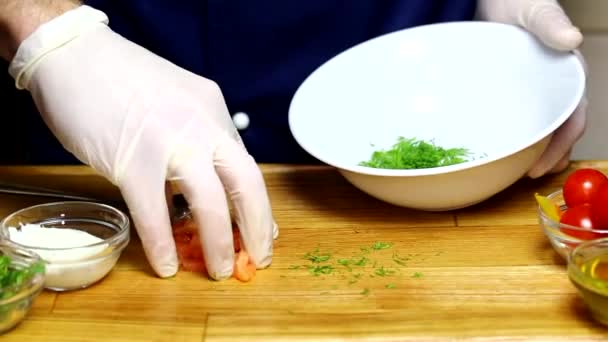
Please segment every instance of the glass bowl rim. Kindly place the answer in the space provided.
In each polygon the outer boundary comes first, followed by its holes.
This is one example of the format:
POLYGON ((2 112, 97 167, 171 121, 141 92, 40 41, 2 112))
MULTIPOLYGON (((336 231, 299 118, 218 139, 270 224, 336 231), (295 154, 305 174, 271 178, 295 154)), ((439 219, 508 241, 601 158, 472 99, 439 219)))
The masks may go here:
POLYGON ((106 245, 111 246, 118 244, 122 241, 129 239, 129 235, 130 221, 127 215, 122 211, 112 206, 102 203, 86 201, 59 201, 40 204, 35 205, 20 209, 8 215, 0 221, 0 239, 6 240, 19 247, 32 250, 51 251, 65 251, 82 249, 106 245), (28 211, 46 207, 68 207, 72 205, 81 205, 90 206, 94 208, 107 210, 118 216, 121 222, 118 226, 119 230, 110 237, 99 242, 75 247, 59 248, 33 246, 21 244, 10 239, 7 231, 8 229, 7 222, 11 219, 28 211))
MULTIPOLYGON (((13 304, 27 298, 33 298, 44 286, 46 276, 46 272, 36 274, 38 275, 29 280, 27 289, 25 289, 14 295, 5 299, 0 299, 0 307, 13 304)), ((15 243, 9 240, 2 240, 0 243, 0 249, 4 253, 8 252, 17 259, 24 260, 30 265, 39 262, 45 262, 39 255, 32 251, 22 247, 15 243)))
MULTIPOLYGON (((543 220, 548 221, 554 225, 560 228, 565 228, 569 230, 584 232, 590 232, 604 234, 608 234, 608 228, 604 229, 588 229, 561 223, 554 220, 545 214, 540 205, 541 204, 537 204, 537 210, 540 216, 543 220)), ((554 198, 562 193, 562 189, 555 191, 546 196, 553 204, 557 204, 554 198)), ((598 239, 594 239, 593 242, 598 239)), ((569 234, 566 235, 570 236, 569 234)))

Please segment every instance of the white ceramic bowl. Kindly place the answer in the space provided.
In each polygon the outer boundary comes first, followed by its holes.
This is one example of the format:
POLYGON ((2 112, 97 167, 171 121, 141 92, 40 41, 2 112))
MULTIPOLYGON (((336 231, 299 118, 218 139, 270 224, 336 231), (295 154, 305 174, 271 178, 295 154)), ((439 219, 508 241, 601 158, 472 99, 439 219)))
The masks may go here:
POLYGON ((305 80, 294 96, 289 111, 289 125, 295 139, 308 153, 323 162, 337 168, 349 182, 374 197, 396 205, 425 210, 449 210, 469 206, 485 200, 508 187, 525 175, 547 146, 552 133, 570 116, 583 96, 585 85, 585 76, 582 64, 573 53, 561 53, 548 49, 530 34, 514 26, 483 22, 454 22, 423 26, 391 33, 365 42, 342 53, 322 65, 305 80), (481 158, 461 164, 434 168, 407 170, 391 170, 359 166, 360 162, 369 159, 374 150, 391 148, 399 136, 433 141, 443 147, 466 147, 481 158))

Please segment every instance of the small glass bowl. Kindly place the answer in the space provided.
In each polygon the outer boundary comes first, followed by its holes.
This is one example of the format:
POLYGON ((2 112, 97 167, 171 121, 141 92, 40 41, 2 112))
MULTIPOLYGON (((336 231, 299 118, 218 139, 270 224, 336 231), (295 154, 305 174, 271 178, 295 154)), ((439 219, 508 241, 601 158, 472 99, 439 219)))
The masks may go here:
MULTIPOLYGON (((45 272, 36 273, 25 282, 19 291, 5 298, 6 294, 6 289, 0 289, 0 335, 12 329, 24 320, 29 312, 34 301, 42 290, 45 279, 45 272)), ((10 268, 23 269, 43 262, 39 256, 32 252, 14 245, 7 241, 2 241, 0 244, 0 255, 10 257, 11 261, 10 268)))
MULTIPOLYGON (((608 230, 589 229, 563 224, 554 220, 547 216, 540 206, 537 207, 539 223, 554 249, 566 261, 569 255, 576 246, 586 241, 599 239, 604 237, 608 237, 608 230)), ((559 207, 562 211, 567 209, 561 190, 553 192, 547 197, 551 202, 559 207)))
POLYGON ((603 324, 608 326, 608 237, 584 242, 578 245, 571 253, 568 258, 568 276, 570 280, 577 289, 579 293, 592 315, 594 319, 603 324))
POLYGON ((46 263, 46 273, 45 288, 56 291, 67 291, 85 288, 101 280, 112 270, 130 239, 130 222, 127 216, 119 210, 107 205, 93 202, 75 201, 66 201, 38 205, 19 210, 6 217, 0 224, 0 236, 4 239, 10 240, 18 246, 29 250, 39 255, 46 263), (11 239, 11 228, 20 228, 29 224, 40 225, 40 228, 57 228, 61 229, 70 228, 83 231, 102 239, 102 241, 90 244, 56 248, 24 245, 11 239))

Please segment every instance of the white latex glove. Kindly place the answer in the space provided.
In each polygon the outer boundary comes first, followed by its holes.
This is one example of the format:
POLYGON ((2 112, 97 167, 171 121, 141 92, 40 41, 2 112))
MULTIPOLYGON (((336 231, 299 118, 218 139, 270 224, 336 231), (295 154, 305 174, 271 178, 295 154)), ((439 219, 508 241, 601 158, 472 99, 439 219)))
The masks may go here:
POLYGON ((178 67, 116 34, 106 25, 107 19, 103 13, 84 6, 64 14, 43 25, 21 44, 9 70, 16 79, 17 86, 29 90, 46 123, 66 149, 119 187, 127 204, 150 264, 159 276, 166 277, 176 274, 178 264, 165 195, 165 180, 169 177, 179 178, 178 184, 189 204, 198 227, 209 274, 213 279, 224 279, 232 276, 234 259, 233 243, 227 193, 232 202, 244 246, 259 269, 271 264, 274 237, 278 232, 274 223, 263 177, 253 158, 248 154, 232 122, 221 92, 215 83, 178 67))
MULTIPOLYGON (((478 15, 481 20, 491 21, 520 26, 534 34, 546 45, 559 51, 572 51, 580 58, 587 72, 586 64, 578 49, 583 39, 583 35, 572 23, 556 0, 478 0, 478 15)), ((549 145, 540 158, 527 173, 529 177, 536 178, 548 173, 561 172, 568 166, 572 148, 585 131, 586 123, 587 98, 586 94, 572 115, 553 135, 549 145)))

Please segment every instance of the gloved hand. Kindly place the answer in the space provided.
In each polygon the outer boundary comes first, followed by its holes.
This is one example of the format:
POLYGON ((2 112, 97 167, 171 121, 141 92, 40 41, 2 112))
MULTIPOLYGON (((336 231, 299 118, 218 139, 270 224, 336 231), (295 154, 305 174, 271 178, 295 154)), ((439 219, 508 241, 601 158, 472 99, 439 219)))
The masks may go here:
POLYGON ((41 26, 21 44, 9 70, 16 80, 18 87, 28 89, 48 126, 67 150, 118 186, 127 204, 150 264, 159 276, 166 277, 176 274, 178 263, 165 194, 165 181, 170 177, 176 178, 197 223, 209 274, 213 279, 225 279, 233 274, 234 253, 228 199, 232 201, 243 244, 258 268, 267 267, 271 262, 273 251, 273 237, 277 234, 263 177, 253 158, 247 152, 232 121, 220 90, 214 82, 189 72, 159 57, 113 32, 107 25, 106 15, 85 5, 66 13, 41 26))
MULTIPOLYGON (((573 25, 556 0, 478 0, 478 15, 481 20, 491 21, 520 26, 534 34, 546 45, 559 51, 573 51, 579 58, 587 70, 586 64, 578 49, 583 39, 581 32, 573 25)), ((572 115, 553 135, 549 145, 540 158, 527 173, 529 177, 536 178, 548 173, 561 172, 568 166, 572 148, 585 131, 586 123, 587 97, 585 95, 572 115)))

